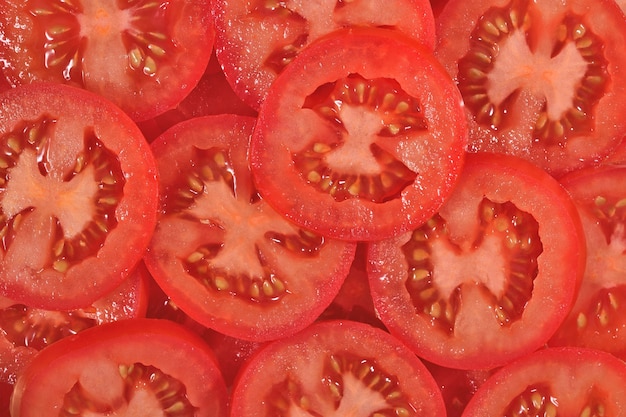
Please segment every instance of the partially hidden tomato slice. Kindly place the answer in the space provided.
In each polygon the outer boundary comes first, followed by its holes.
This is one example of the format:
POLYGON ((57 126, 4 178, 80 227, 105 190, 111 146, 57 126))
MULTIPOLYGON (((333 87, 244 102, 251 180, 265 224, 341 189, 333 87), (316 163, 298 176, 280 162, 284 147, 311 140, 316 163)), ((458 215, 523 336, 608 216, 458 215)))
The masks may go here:
POLYGON ((138 128, 125 113, 105 99, 90 92, 73 87, 50 83, 27 85, 7 91, 0 98, 0 295, 32 307, 54 310, 64 310, 86 307, 121 284, 141 260, 155 226, 158 199, 157 170, 150 148, 138 128))
POLYGON ((570 314, 551 341, 551 345, 574 345, 604 350, 626 360, 626 336, 624 332, 626 325, 626 313, 622 310, 626 304, 626 165, 584 169, 570 174, 560 180, 573 197, 582 219, 587 243, 587 264, 580 292, 570 314))
POLYGON ((456 81, 463 96, 470 123, 470 150, 513 154, 530 160, 556 175, 601 161, 613 151, 626 132, 626 74, 622 69, 626 63, 624 16, 614 0, 582 1, 482 0, 478 1, 450 0, 438 19, 438 43, 436 54, 456 81))
POLYGON ((144 265, 140 264, 127 280, 112 292, 97 300, 89 307, 75 310, 63 311, 43 310, 18 303, 0 296, 0 381, 14 384, 18 375, 38 351, 65 337, 73 335, 92 327, 114 321, 142 317, 146 314, 148 303, 148 274, 144 265))
POLYGON ((584 271, 585 261, 585 242, 580 218, 568 193, 554 178, 536 166, 517 157, 484 153, 468 155, 463 173, 454 191, 438 213, 422 226, 400 236, 371 244, 369 251, 369 277, 375 308, 386 327, 424 359, 445 367, 468 369, 487 369, 497 367, 543 346, 564 320, 573 304, 584 271))
POLYGON ((340 320, 316 323, 294 336, 269 343, 257 351, 243 368, 239 375, 232 393, 231 416, 262 417, 279 416, 351 416, 358 417, 381 416, 445 416, 445 408, 441 394, 432 376, 421 361, 397 340, 382 330, 363 323, 340 320))
POLYGON ((249 170, 247 155, 248 145, 255 122, 255 118, 233 115, 219 115, 193 119, 174 126, 152 143, 160 174, 161 204, 159 220, 145 259, 147 265, 156 282, 179 308, 199 323, 233 337, 257 341, 272 339, 296 332, 314 321, 331 302, 348 273, 355 251, 355 244, 327 238, 295 225, 273 210, 257 192, 249 170))
POLYGON ((468 404, 462 416, 467 417, 501 416, 622 416, 626 407, 626 365, 620 360, 605 352, 581 348, 547 348, 526 356, 502 368, 481 385, 468 404))
POLYGON ((462 165, 467 138, 466 120, 457 88, 429 50, 412 40, 385 29, 351 29, 330 34, 310 45, 297 56, 275 81, 260 111, 250 150, 251 169, 261 194, 275 209, 298 224, 327 236, 348 240, 377 240, 397 234, 425 221, 437 210, 451 191, 462 165))
POLYGON ((212 0, 217 30, 215 44, 217 56, 233 89, 251 107, 258 110, 267 95, 267 91, 275 79, 302 49, 324 35, 339 29, 349 27, 380 27, 399 31, 433 49, 435 42, 435 23, 431 7, 427 0, 319 0, 314 2, 298 0, 277 1, 271 0, 212 0))
POLYGON ((209 0, 179 1, 126 0, 122 1, 98 0, 7 0, 0 5, 0 31, 3 35, 0 45, 0 59, 4 74, 12 86, 37 81, 51 81, 67 83, 87 89, 106 97, 128 112, 134 120, 145 120, 176 106, 197 84, 209 61, 215 35, 209 0))
POLYGON ((104 324, 63 339, 42 350, 18 378, 11 402, 11 417, 26 417, 88 415, 119 415, 148 417, 166 415, 205 417, 224 417, 226 413, 226 389, 214 354, 201 338, 183 327, 167 320, 145 319, 133 319, 104 324))

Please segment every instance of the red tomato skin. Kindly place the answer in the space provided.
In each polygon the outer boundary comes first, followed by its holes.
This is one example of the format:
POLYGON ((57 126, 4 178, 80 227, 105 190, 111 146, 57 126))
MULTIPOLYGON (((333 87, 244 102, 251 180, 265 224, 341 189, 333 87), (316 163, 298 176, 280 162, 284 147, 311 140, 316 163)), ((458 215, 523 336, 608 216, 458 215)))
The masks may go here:
MULTIPOLYGON (((487 321, 479 324, 469 311, 463 318, 468 339, 457 337, 458 328, 449 336, 431 324, 429 315, 420 316, 413 304, 404 283, 408 280, 408 264, 401 249, 411 238, 411 232, 388 240, 370 243, 368 255, 369 263, 368 270, 370 286, 377 313, 389 331, 409 346, 421 357, 443 367, 470 370, 490 369, 498 367, 545 345, 569 312, 580 287, 586 261, 586 249, 581 220, 570 196, 557 180, 536 166, 518 157, 486 153, 467 154, 464 170, 454 192, 438 212, 449 223, 446 227, 453 242, 461 247, 472 244, 480 220, 471 207, 483 198, 501 202, 510 201, 537 219, 544 250, 539 257, 539 275, 534 279, 533 296, 524 306, 523 320, 500 334, 498 341, 486 342, 487 321), (556 239, 559 245, 549 243, 556 239)), ((485 259, 476 265, 489 265, 494 261, 485 259)), ((479 310, 482 318, 489 317, 484 308, 479 310)), ((472 298, 472 305, 481 303, 476 298, 472 298)), ((445 265, 450 269, 455 269, 453 265, 445 265)))
MULTIPOLYGON (((187 396, 197 409, 195 415, 205 417, 222 417, 226 416, 227 392, 215 355, 202 339, 192 332, 168 320, 150 319, 134 319, 105 324, 87 330, 74 336, 63 339, 40 352, 37 357, 25 370, 16 383, 11 401, 11 417, 32 417, 52 414, 60 409, 64 396, 78 381, 79 376, 98 371, 89 369, 90 365, 103 361, 123 364, 141 363, 146 366, 153 366, 184 384, 187 396), (77 367, 76 363, 83 363, 82 367, 77 367)), ((101 393, 111 394, 108 387, 96 385, 101 393)), ((113 409, 120 404, 112 405, 113 409)))
POLYGON ((251 170, 260 192, 276 210, 297 224, 326 236, 349 241, 375 241, 397 235, 426 220, 437 210, 454 187, 463 163, 467 141, 467 126, 458 90, 433 56, 431 52, 412 40, 388 30, 353 28, 330 34, 308 46, 306 54, 302 53, 279 76, 260 110, 249 151, 251 170), (307 125, 313 116, 303 114, 304 122, 300 124, 294 122, 302 111, 302 101, 320 85, 333 82, 354 73, 358 73, 367 79, 380 78, 395 78, 408 93, 417 96, 429 118, 431 152, 426 155, 408 145, 393 155, 406 164, 413 164, 420 174, 413 184, 406 187, 400 197, 379 204, 359 197, 337 203, 329 193, 323 193, 311 186, 294 167, 291 152, 305 146, 305 134, 315 128, 307 125))
MULTIPOLYGON (((66 272, 63 279, 50 276, 33 283, 39 273, 18 265, 3 265, 0 281, 0 292, 3 296, 33 307, 51 310, 65 310, 83 308, 115 289, 131 273, 141 260, 151 238, 156 221, 156 209, 158 201, 158 182, 156 164, 148 144, 135 123, 119 108, 104 98, 86 90, 55 83, 36 83, 13 88, 0 95, 0 134, 9 133, 20 120, 36 120, 43 115, 53 114, 62 123, 67 123, 64 128, 81 132, 93 126, 95 133, 108 149, 116 154, 125 177, 124 194, 117 206, 117 225, 107 236, 106 243, 94 257, 86 259, 66 272), (24 278, 17 281, 16 276, 24 278)), ((62 139, 57 143, 52 141, 51 148, 64 146, 76 152, 79 140, 72 144, 61 143, 62 139)), ((64 139, 69 135, 64 129, 64 139)))

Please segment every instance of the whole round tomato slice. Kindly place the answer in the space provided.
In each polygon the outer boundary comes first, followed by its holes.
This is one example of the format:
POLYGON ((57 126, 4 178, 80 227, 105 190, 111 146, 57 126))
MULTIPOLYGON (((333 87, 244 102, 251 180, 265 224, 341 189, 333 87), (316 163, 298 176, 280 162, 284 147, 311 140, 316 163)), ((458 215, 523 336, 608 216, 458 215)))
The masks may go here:
POLYGON ((133 319, 104 324, 86 330, 76 335, 62 339, 41 351, 18 378, 11 401, 11 417, 67 416, 78 415, 119 415, 143 417, 164 416, 224 417, 226 413, 226 389, 214 354, 200 337, 181 326, 167 320, 147 319, 133 319))
POLYGON ((502 368, 481 385, 469 402, 462 415, 464 417, 507 416, 622 416, 626 411, 626 364, 606 352, 580 348, 547 348, 526 356, 502 368))
POLYGON ((180 309, 201 324, 236 338, 257 341, 273 339, 294 333, 313 322, 332 301, 347 276, 355 251, 356 244, 326 238, 295 225, 273 210, 258 194, 248 167, 247 150, 255 119, 247 116, 221 115, 192 119, 175 126, 151 143, 160 173, 161 207, 157 227, 145 258, 146 264, 157 283, 180 309))
POLYGON ((155 226, 158 198, 157 171, 150 148, 136 125, 125 113, 105 99, 90 92, 73 87, 53 83, 27 85, 5 92, 0 99, 0 295, 32 307, 53 310, 64 310, 86 307, 121 284, 142 258, 155 226))
POLYGON ((577 300, 568 317, 551 341, 551 345, 574 345, 604 350, 626 360, 626 312, 624 308, 626 304, 626 165, 584 169, 567 175, 560 180, 573 197, 582 219, 587 245, 587 263, 585 273, 577 300))
POLYGON ((310 45, 297 56, 275 81, 260 111, 250 150, 251 168, 261 195, 278 211, 298 224, 327 236, 348 240, 375 240, 395 235, 423 222, 433 215, 451 191, 461 169, 467 137, 466 122, 461 98, 457 88, 429 50, 412 40, 391 31, 380 29, 352 29, 333 33, 310 45))
POLYGON ((232 392, 231 416, 261 417, 286 416, 349 416, 360 417, 383 416, 407 416, 440 417, 446 414, 444 403, 437 384, 422 362, 397 340, 382 330, 362 323, 340 320, 316 323, 294 336, 272 342, 256 351, 241 370, 232 392))
POLYGON ((566 317, 573 303, 584 271, 585 259, 585 243, 581 222, 573 202, 563 187, 546 172, 522 159, 506 155, 481 153, 468 155, 459 183, 439 212, 419 228, 388 240, 372 243, 369 250, 369 277, 374 304, 380 318, 388 329, 426 360, 449 368, 478 369, 493 368, 535 350, 545 344, 566 317))
POLYGON ((212 0, 217 31, 215 42, 217 56, 234 91, 251 107, 258 110, 274 80, 302 49, 319 38, 335 30, 348 27, 381 27, 400 31, 422 43, 432 50, 435 43, 435 23, 431 7, 427 0, 319 0, 315 1, 291 0, 282 1, 254 0, 212 0))
POLYGON ((557 175, 601 160, 609 155, 626 133, 626 73, 622 70, 626 63, 624 15, 614 0, 551 0, 538 2, 530 0, 450 0, 438 19, 438 43, 436 54, 456 81, 463 96, 470 124, 470 150, 509 153, 528 159, 557 175))
POLYGON ((0 44, 0 59, 4 74, 12 86, 37 81, 51 81, 67 83, 93 91, 110 99, 137 120, 146 120, 176 106, 197 84, 207 66, 213 48, 214 30, 209 0, 179 1, 128 0, 124 1, 98 0, 5 0, 0 5, 0 31, 3 35, 0 44))

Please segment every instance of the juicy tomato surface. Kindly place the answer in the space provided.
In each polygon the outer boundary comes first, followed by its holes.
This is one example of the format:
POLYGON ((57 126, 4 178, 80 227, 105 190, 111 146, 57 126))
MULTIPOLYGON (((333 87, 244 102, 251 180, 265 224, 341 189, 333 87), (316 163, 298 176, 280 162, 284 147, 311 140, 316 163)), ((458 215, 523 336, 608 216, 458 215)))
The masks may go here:
POLYGON ((626 361, 626 317, 622 310, 626 304, 626 165, 588 168, 571 173, 560 180, 573 197, 582 219, 587 245, 587 261, 585 273, 577 300, 568 317, 551 341, 552 345, 570 345, 594 348, 610 352, 626 361))
POLYGON ((259 341, 276 338, 300 330, 315 320, 335 297, 347 275, 355 252, 356 244, 326 238, 297 226, 275 212, 258 194, 248 169, 247 150, 255 119, 243 116, 223 115, 195 119, 176 125, 152 143, 161 179, 161 215, 146 257, 146 263, 155 280, 180 309, 201 324, 233 337, 259 341))
POLYGON ((263 417, 268 416, 352 416, 356 417, 381 416, 445 416, 445 410, 441 394, 434 380, 422 362, 397 340, 382 330, 362 323, 340 320, 317 323, 294 336, 272 342, 259 349, 244 366, 235 383, 232 396, 231 416, 263 417))
POLYGON ((461 178, 454 191, 438 213, 419 228, 388 240, 371 243, 369 251, 369 279, 375 307, 381 320, 390 331, 426 360, 446 367, 468 369, 486 369, 500 366, 545 344, 567 315, 572 305, 583 274, 585 263, 585 243, 581 222, 573 202, 563 187, 549 174, 524 160, 512 156, 480 153, 468 155, 461 178))
POLYGON ((568 347, 544 349, 513 362, 501 369, 483 383, 469 402, 462 416, 467 417, 502 416, 621 416, 626 414, 626 364, 608 353, 589 349, 568 347))
POLYGON ((379 27, 401 31, 432 49, 435 42, 435 23, 431 7, 427 0, 359 0, 353 1, 321 0, 313 2, 300 0, 274 1, 259 0, 212 0, 217 31, 215 43, 217 56, 234 91, 251 107, 258 110, 267 95, 267 91, 276 78, 301 50, 324 35, 346 27, 379 27))
POLYGON ((0 31, 3 35, 0 45, 0 61, 9 84, 16 85, 38 81, 51 81, 67 83, 87 89, 108 98, 126 111, 136 120, 145 120, 176 106, 197 84, 209 61, 215 33, 208 0, 180 1, 129 0, 123 1, 96 0, 5 0, 0 5, 0 31))
POLYGON ((183 327, 167 320, 147 319, 136 319, 113 322, 88 329, 76 335, 62 339, 41 351, 18 378, 11 401, 11 417, 24 417, 92 415, 122 415, 140 417, 149 417, 167 415, 202 417, 222 417, 226 415, 227 391, 214 354, 201 338, 183 327))
POLYGON ((581 1, 482 0, 478 1, 450 0, 438 18, 438 44, 435 53, 457 83, 465 102, 470 125, 470 150, 510 153, 530 160, 556 175, 603 160, 614 150, 626 131, 623 115, 626 111, 626 73, 620 69, 626 64, 626 27, 623 14, 613 0, 581 1))
POLYGON ((9 90, 0 96, 0 236, 0 295, 33 307, 51 310, 62 310, 86 307, 121 284, 140 261, 150 240, 156 221, 158 190, 154 158, 142 134, 129 117, 107 100, 88 91, 59 84, 32 84, 9 90))
POLYGON ((138 268, 114 291, 95 301, 90 307, 68 311, 56 311, 33 308, 0 296, 0 381, 14 384, 18 375, 38 351, 65 337, 78 333, 86 329, 108 322, 143 317, 146 313, 148 305, 148 272, 141 263, 138 268))
POLYGON ((467 137, 466 123, 458 90, 430 52, 410 39, 382 29, 352 29, 334 33, 312 44, 298 55, 275 81, 260 111, 250 146, 250 165, 261 195, 278 211, 298 224, 327 236, 348 240, 376 240, 399 233, 428 219, 449 195, 461 169, 467 137))

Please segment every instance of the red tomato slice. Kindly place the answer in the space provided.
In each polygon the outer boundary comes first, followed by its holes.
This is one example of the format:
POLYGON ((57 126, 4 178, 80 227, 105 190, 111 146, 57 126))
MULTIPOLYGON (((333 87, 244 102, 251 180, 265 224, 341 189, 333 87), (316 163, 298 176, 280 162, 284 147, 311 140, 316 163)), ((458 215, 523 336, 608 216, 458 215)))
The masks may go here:
POLYGON ((56 84, 37 84, 9 90, 0 96, 0 282, 0 294, 24 305, 51 310, 67 310, 88 306, 121 284, 142 258, 155 226, 158 191, 155 162, 148 145, 137 127, 127 115, 102 97, 78 88, 56 84))
POLYGON ((295 336, 273 342, 260 349, 252 356, 239 375, 232 393, 231 416, 262 417, 279 416, 350 416, 359 417, 382 416, 423 416, 438 417, 445 416, 445 407, 439 390, 433 378, 422 362, 397 340, 382 330, 362 323, 346 321, 331 321, 314 324, 295 336))
POLYGON ((21 370, 27 365, 35 354, 40 350, 62 338, 78 333, 86 329, 105 323, 144 316, 147 309, 147 293, 148 275, 145 265, 141 264, 130 277, 111 293, 95 301, 91 307, 69 311, 53 311, 34 308, 21 304, 0 296, 0 380, 13 384, 21 370))
POLYGON ((571 345, 601 349, 612 353, 626 361, 626 310, 622 310, 626 304, 626 166, 607 166, 577 171, 562 178, 561 181, 573 197, 582 219, 587 243, 587 265, 581 288, 575 304, 568 317, 552 340, 552 345, 571 345))
POLYGON ((435 213, 451 191, 462 165, 467 136, 466 122, 459 91, 428 49, 394 32, 381 29, 353 29, 334 33, 310 45, 298 55, 275 81, 261 110, 251 143, 250 156, 252 171, 261 194, 278 211, 298 224, 327 236, 348 240, 374 240, 392 236, 424 222, 435 213))
POLYGON ((487 369, 495 367, 535 350, 547 342, 565 318, 573 303, 585 266, 585 245, 581 222, 570 196, 553 177, 529 162, 512 156, 481 153, 468 155, 462 176, 452 195, 437 214, 422 226, 413 231, 385 241, 372 243, 369 252, 370 285, 375 306, 380 318, 389 330, 426 360, 446 367, 468 369, 487 369))
POLYGON ((278 1, 256 0, 213 0, 213 5, 217 31, 215 43, 217 56, 235 92, 251 107, 258 110, 274 80, 302 49, 319 38, 338 29, 349 27, 384 27, 400 31, 422 43, 432 50, 435 42, 435 25, 432 10, 427 0, 319 0, 314 2, 298 0, 278 1))
POLYGON ((57 81, 79 86, 107 97, 127 112, 136 120, 146 120, 176 106, 197 84, 209 61, 214 39, 214 30, 209 0, 179 1, 128 0, 124 1, 92 0, 65 1, 61 0, 6 0, 0 7, 0 31, 3 35, 0 45, 0 61, 11 86, 38 81, 57 81))
POLYGON ((134 319, 104 324, 84 331, 75 336, 63 339, 42 350, 25 370, 16 383, 11 403, 11 417, 27 417, 83 415, 106 415, 149 416, 174 415, 202 417, 226 417, 226 390, 215 356, 201 338, 181 326, 166 320, 144 319, 134 319))
POLYGON ((583 1, 482 0, 478 1, 450 0, 439 18, 437 55, 456 81, 463 96, 470 121, 470 150, 508 153, 526 158, 557 175, 606 158, 617 145, 626 132, 626 73, 622 69, 626 64, 626 27, 623 14, 613 0, 583 1))
POLYGON ((199 323, 233 337, 257 341, 272 339, 296 332, 314 321, 330 303, 347 275, 355 252, 355 244, 328 239, 296 226, 275 212, 257 193, 249 171, 247 156, 248 143, 255 123, 255 118, 232 115, 222 115, 193 119, 173 127, 152 143, 161 179, 161 213, 153 239, 145 259, 148 268, 159 285, 179 308, 199 323))
POLYGON ((600 351, 578 348, 553 348, 541 350, 512 363, 501 369, 484 383, 473 396, 463 413, 463 417, 506 416, 512 415, 539 416, 622 416, 626 409, 626 365, 612 355, 600 351))

